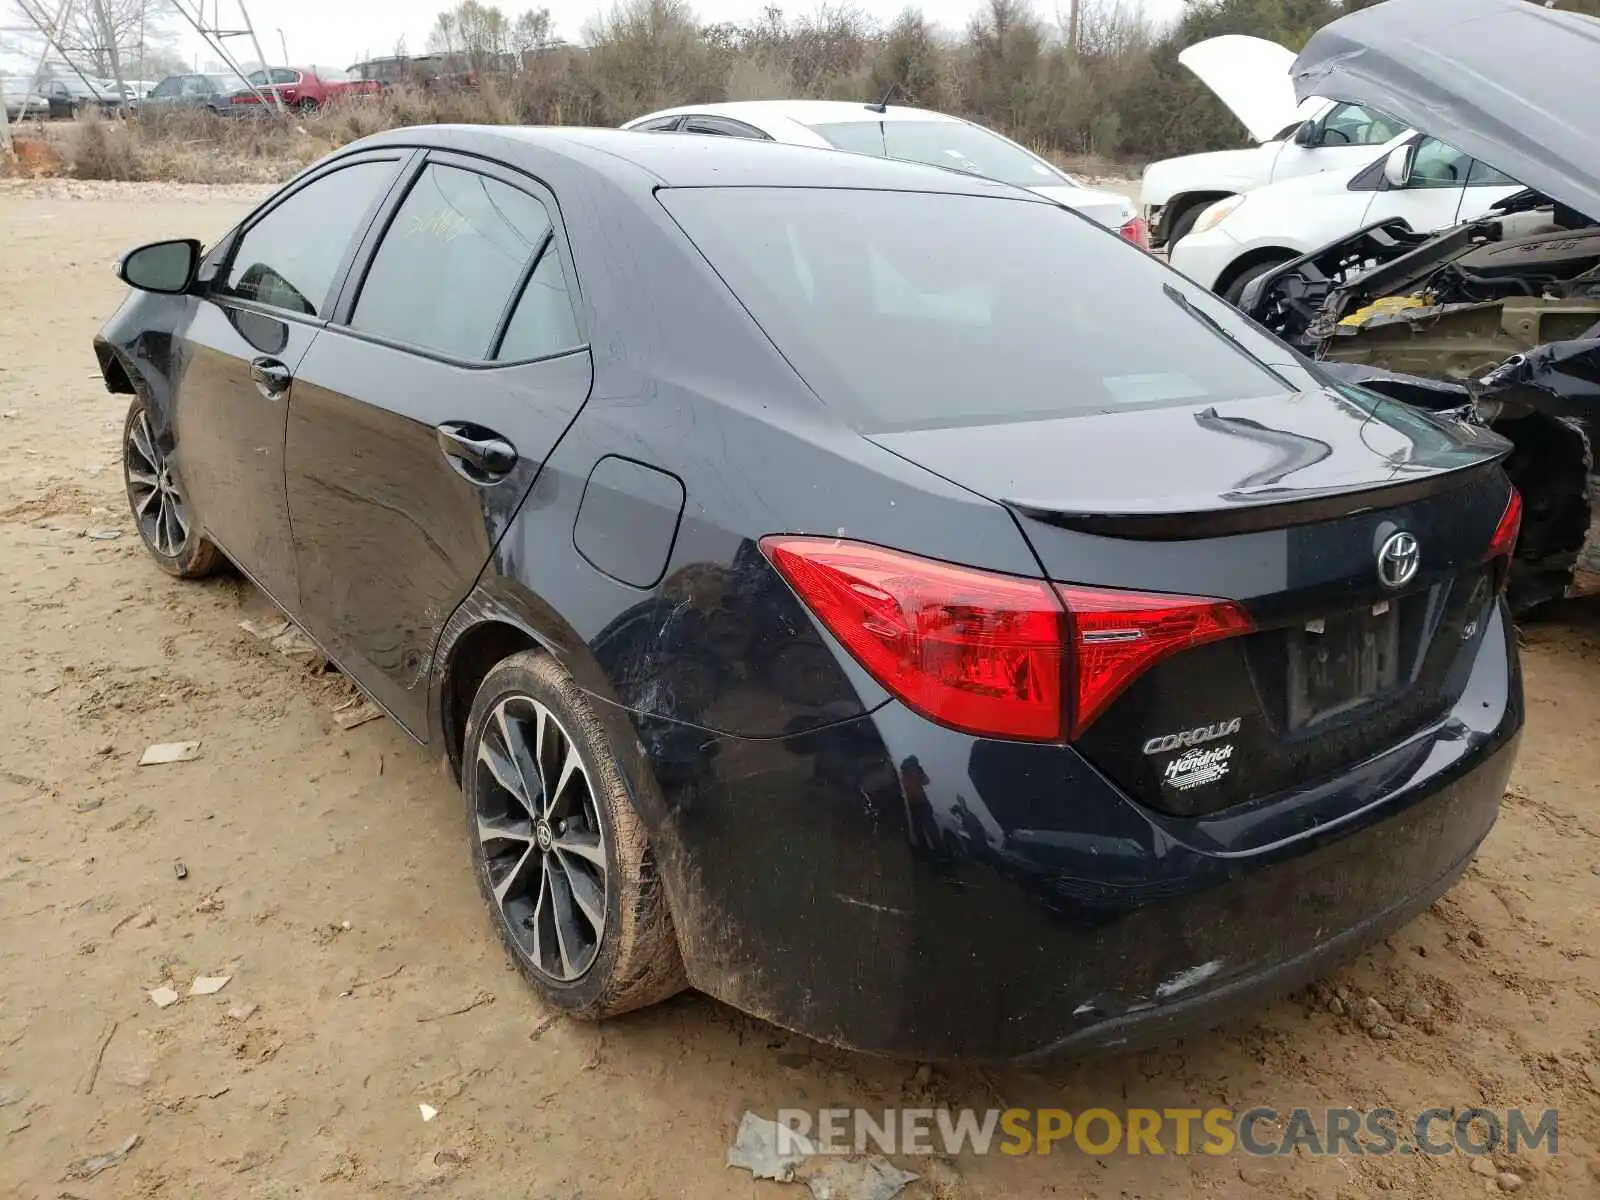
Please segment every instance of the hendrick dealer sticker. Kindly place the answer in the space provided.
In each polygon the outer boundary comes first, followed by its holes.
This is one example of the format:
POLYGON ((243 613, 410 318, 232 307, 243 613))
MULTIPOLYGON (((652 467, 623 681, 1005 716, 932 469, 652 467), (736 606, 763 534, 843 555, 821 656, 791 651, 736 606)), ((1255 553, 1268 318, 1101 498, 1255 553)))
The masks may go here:
POLYGON ((1231 743, 1207 748, 1193 748, 1168 763, 1164 772, 1164 783, 1178 790, 1185 790, 1219 781, 1229 773, 1231 759, 1234 748, 1231 743))

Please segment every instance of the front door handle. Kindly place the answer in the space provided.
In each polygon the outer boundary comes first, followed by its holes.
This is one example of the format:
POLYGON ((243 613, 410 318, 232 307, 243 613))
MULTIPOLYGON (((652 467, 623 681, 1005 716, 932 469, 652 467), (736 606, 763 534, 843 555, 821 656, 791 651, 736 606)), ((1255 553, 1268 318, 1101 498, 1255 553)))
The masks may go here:
POLYGON ((442 452, 462 474, 474 482, 491 482, 506 477, 515 467, 518 460, 517 451, 511 443, 496 433, 468 423, 451 422, 436 426, 437 442, 442 452))
POLYGON ((257 358, 252 361, 250 367, 250 375, 262 395, 270 400, 277 400, 287 393, 292 383, 292 374, 282 362, 269 358, 257 358))

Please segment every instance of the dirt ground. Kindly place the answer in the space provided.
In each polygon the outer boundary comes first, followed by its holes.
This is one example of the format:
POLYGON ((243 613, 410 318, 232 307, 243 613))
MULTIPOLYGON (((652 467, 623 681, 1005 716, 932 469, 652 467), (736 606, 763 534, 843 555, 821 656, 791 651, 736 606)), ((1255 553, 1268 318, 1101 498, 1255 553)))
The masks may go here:
MULTIPOLYGON (((1378 1038, 1330 1009, 1327 989, 1242 1015, 1237 1027, 1157 1052, 1035 1071, 934 1069, 829 1051, 693 995, 600 1028, 552 1020, 521 985, 497 944, 471 881, 457 798, 441 768, 383 720, 343 731, 331 714, 347 694, 337 677, 312 675, 239 627, 265 603, 239 580, 184 586, 148 564, 124 507, 117 464, 123 402, 101 390, 89 338, 119 301, 110 266, 120 249, 165 236, 216 237, 240 216, 253 191, 63 183, 0 184, 0 761, 0 1197, 15 1198, 460 1196, 549 1198, 802 1197, 803 1188, 755 1181, 723 1164, 741 1112, 827 1106, 1278 1107, 1560 1107, 1560 1155, 1498 1160, 1531 1196, 1600 1196, 1600 789, 1600 609, 1574 607, 1525 632, 1529 725, 1513 787, 1477 866, 1430 912, 1327 982, 1354 1007, 1374 995, 1396 1016, 1378 1038), (68 1166, 138 1134, 142 1140, 120 1165, 84 1182, 68 1166), (197 760, 138 768, 148 743, 199 740, 197 760), (186 994, 199 974, 232 976, 216 996, 186 994), (167 984, 185 996, 160 1010, 146 992, 167 984)), ((1061 1149, 1049 1157, 963 1157, 907 1196, 1248 1197, 1480 1197, 1499 1188, 1462 1158, 1091 1157, 1061 1149)))

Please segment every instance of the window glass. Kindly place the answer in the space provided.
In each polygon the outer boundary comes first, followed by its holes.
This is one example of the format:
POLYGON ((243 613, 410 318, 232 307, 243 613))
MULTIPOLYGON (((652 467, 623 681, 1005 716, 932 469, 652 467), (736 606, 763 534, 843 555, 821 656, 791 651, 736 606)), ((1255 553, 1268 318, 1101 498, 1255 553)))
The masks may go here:
POLYGON ((178 96, 181 89, 187 85, 187 81, 176 77, 169 77, 161 82, 151 94, 151 98, 166 98, 178 96))
POLYGON ((766 135, 757 129, 742 122, 714 116, 695 116, 689 118, 685 126, 686 132, 705 134, 730 136, 761 140, 767 140, 766 135))
POLYGON ((284 200, 244 234, 234 253, 224 289, 227 294, 308 315, 321 314, 341 262, 355 237, 363 230, 371 211, 393 180, 397 169, 393 161, 355 163, 316 179, 284 200))
POLYGON ((1433 138, 1424 138, 1416 150, 1407 184, 1408 189, 1444 187, 1461 187, 1465 185, 1471 161, 1468 156, 1433 138))
POLYGON ((1468 179, 1468 186, 1520 186, 1518 181, 1480 160, 1473 160, 1468 179))
POLYGON ((1330 113, 1323 125, 1323 145, 1382 145, 1403 133, 1406 127, 1402 122, 1378 111, 1351 104, 1340 104, 1330 113))
POLYGON ((210 95, 213 89, 207 78, 203 76, 193 76, 184 78, 183 85, 183 91, 185 95, 202 97, 210 95))
POLYGON ((574 349, 582 344, 556 249, 551 243, 543 254, 514 310, 497 358, 503 361, 518 361, 544 357, 574 349))
POLYGON ((670 116, 656 119, 635 127, 635 131, 665 131, 673 129, 680 120, 680 116, 670 116))
POLYGON ((869 431, 1038 419, 1169 405, 1206 404, 1282 393, 1286 386, 1260 359, 1283 351, 1217 299, 1114 236, 1053 205, 1000 198, 853 189, 699 188, 661 190, 658 197, 813 390, 869 431))
POLYGON ((375 255, 352 318, 351 327, 462 359, 486 359, 501 317, 527 267, 543 243, 552 223, 544 207, 535 197, 486 176, 458 168, 431 163, 419 177, 396 214, 375 255))
POLYGON ((959 120, 898 120, 860 121, 815 124, 809 127, 837 149, 949 168, 1022 187, 1059 186, 1065 182, 1061 173, 990 130, 959 120))

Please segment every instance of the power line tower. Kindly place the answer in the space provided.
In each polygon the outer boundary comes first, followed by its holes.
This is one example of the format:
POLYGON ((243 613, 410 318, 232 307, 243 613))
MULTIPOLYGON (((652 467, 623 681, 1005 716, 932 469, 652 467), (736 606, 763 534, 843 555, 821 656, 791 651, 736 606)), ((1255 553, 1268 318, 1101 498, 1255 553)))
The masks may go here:
MULTIPOLYGON (((223 23, 221 0, 211 0, 209 11, 205 0, 170 0, 171 5, 188 22, 228 68, 248 82, 245 73, 226 45, 230 39, 248 38, 258 61, 265 67, 267 63, 244 0, 233 0, 238 12, 238 19, 223 23)), ((248 84, 264 104, 269 98, 280 113, 284 111, 282 97, 276 89, 264 89, 248 84)))
POLYGON ((70 71, 80 79, 93 96, 102 94, 102 88, 93 83, 78 60, 84 54, 106 55, 117 85, 120 102, 130 96, 123 79, 114 26, 103 0, 62 0, 53 18, 42 0, 16 0, 16 5, 43 38, 45 44, 29 90, 39 90, 52 49, 70 71), (87 27, 96 41, 90 44, 71 44, 67 39, 73 35, 73 19, 81 11, 87 18, 87 27))

